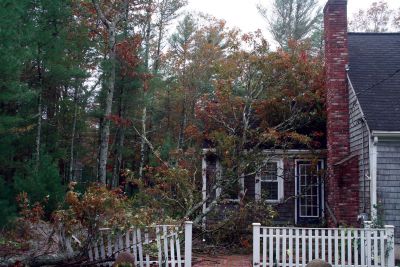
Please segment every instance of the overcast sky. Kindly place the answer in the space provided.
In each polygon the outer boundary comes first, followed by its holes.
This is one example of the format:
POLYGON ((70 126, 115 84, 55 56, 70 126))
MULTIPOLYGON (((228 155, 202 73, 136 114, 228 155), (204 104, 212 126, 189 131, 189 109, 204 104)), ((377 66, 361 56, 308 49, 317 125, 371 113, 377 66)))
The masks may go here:
MULTIPOLYGON (((207 13, 216 17, 216 18, 223 19, 227 21, 228 26, 241 28, 240 29, 245 32, 250 32, 259 29, 263 30, 264 34, 267 34, 266 31, 267 24, 259 14, 256 8, 257 3, 261 3, 265 6, 271 5, 274 0, 188 0, 189 4, 185 10, 191 11, 207 13)), ((372 2, 375 2, 379 0, 348 0, 348 13, 349 17, 359 9, 362 8, 366 8, 370 6, 372 2)), ((391 8, 396 8, 400 7, 400 0, 387 0, 387 1, 391 8)), ((322 7, 324 6, 327 0, 319 0, 322 7)))

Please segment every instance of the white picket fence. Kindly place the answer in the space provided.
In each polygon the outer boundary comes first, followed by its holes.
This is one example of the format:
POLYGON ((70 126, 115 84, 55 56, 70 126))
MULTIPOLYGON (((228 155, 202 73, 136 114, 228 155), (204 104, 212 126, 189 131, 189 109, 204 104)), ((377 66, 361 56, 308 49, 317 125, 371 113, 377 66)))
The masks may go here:
POLYGON ((114 261, 104 261, 112 258, 122 252, 129 252, 135 257, 135 266, 144 267, 156 266, 187 267, 191 267, 192 255, 192 222, 185 222, 184 228, 174 225, 159 225, 152 227, 147 227, 143 229, 137 228, 132 228, 124 233, 112 233, 111 229, 101 229, 100 238, 94 244, 88 252, 90 261, 102 266, 111 266, 114 261), (184 239, 184 245, 180 243, 184 239))
POLYGON ((326 261, 335 267, 342 266, 363 267, 368 266, 391 267, 395 267, 394 252, 394 226, 387 226, 383 229, 374 229, 370 228, 358 229, 334 228, 305 228, 283 227, 263 227, 258 223, 253 223, 253 266, 273 267, 274 266, 297 266, 301 266, 305 267, 308 262, 314 259, 321 259, 326 261))

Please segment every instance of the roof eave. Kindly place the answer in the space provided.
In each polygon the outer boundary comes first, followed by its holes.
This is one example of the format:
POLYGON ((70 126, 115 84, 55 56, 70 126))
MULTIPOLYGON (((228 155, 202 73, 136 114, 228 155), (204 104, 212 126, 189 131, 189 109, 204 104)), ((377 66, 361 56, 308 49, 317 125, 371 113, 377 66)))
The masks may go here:
POLYGON ((349 86, 349 89, 352 90, 352 91, 355 96, 358 107, 360 110, 361 115, 364 122, 366 126, 369 133, 371 132, 371 130, 367 121, 365 114, 358 98, 358 96, 355 90, 353 85, 349 74, 347 69, 347 78, 349 86))
POLYGON ((385 131, 377 130, 373 130, 372 132, 372 136, 375 137, 385 137, 400 138, 400 131, 385 131))

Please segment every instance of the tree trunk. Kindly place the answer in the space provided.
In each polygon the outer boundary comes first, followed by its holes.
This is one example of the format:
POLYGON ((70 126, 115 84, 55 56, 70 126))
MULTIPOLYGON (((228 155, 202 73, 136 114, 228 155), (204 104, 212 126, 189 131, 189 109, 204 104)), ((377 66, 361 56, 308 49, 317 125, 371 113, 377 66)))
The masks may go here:
MULTIPOLYGON (((37 71, 39 88, 38 105, 38 112, 37 131, 36 140, 35 145, 36 143, 35 160, 35 165, 34 169, 37 174, 39 168, 40 162, 40 150, 41 144, 42 124, 42 93, 43 89, 42 73, 41 62, 39 58, 37 60, 37 71)), ((41 49, 39 44, 38 46, 38 55, 42 54, 41 53, 41 49)))
POLYGON ((77 102, 78 94, 78 87, 75 88, 74 97, 74 109, 73 122, 71 136, 70 156, 69 176, 69 181, 73 181, 74 179, 73 173, 74 157, 74 150, 76 126, 77 121, 78 101, 77 102))
MULTIPOLYGON (((143 179, 143 173, 144 167, 146 163, 146 155, 147 145, 146 141, 147 137, 147 131, 146 127, 147 119, 147 93, 145 88, 143 88, 143 101, 142 118, 141 123, 142 121, 141 141, 140 160, 139 173, 139 177, 143 179)), ((147 26, 146 24, 145 43, 145 54, 144 61, 146 74, 150 73, 149 72, 149 59, 150 51, 151 19, 152 13, 151 6, 153 1, 149 1, 146 16, 146 20, 147 26)))
POLYGON ((116 54, 115 44, 116 24, 112 22, 109 26, 108 35, 109 33, 109 60, 111 65, 110 74, 106 99, 105 107, 104 120, 101 126, 100 146, 99 157, 99 164, 98 179, 101 183, 106 184, 107 180, 107 166, 108 152, 110 129, 110 123, 109 116, 111 115, 113 98, 115 82, 116 54))
MULTIPOLYGON (((112 177, 111 181, 113 189, 114 188, 118 186, 119 186, 119 181, 120 173, 122 165, 122 157, 123 147, 125 135, 125 126, 122 122, 122 124, 120 124, 117 130, 116 137, 114 153, 114 163, 112 177)), ((118 113, 120 118, 123 119, 125 114, 124 93, 122 86, 120 90, 119 100, 119 104, 118 113)))
POLYGON ((160 65, 161 47, 162 40, 163 36, 163 26, 161 21, 160 23, 158 34, 157 47, 154 64, 153 71, 156 76, 157 76, 160 65))
POLYGON ((167 97, 166 110, 167 120, 166 131, 169 135, 171 131, 170 129, 172 127, 170 126, 171 122, 171 95, 170 88, 168 88, 167 91, 167 97))
POLYGON ((122 165, 122 153, 125 135, 125 127, 121 126, 117 131, 115 147, 115 157, 113 170, 112 179, 112 187, 114 188, 119 186, 119 181, 120 173, 122 165))
POLYGON ((39 168, 40 162, 40 153, 41 139, 42 121, 42 97, 40 92, 38 100, 38 114, 37 129, 36 142, 35 161, 35 172, 37 172, 39 168))
POLYGON ((187 121, 186 103, 186 97, 185 97, 183 102, 182 109, 182 116, 180 124, 179 134, 178 141, 178 149, 180 149, 183 147, 185 140, 185 134, 184 132, 186 127, 187 121))
POLYGON ((146 23, 145 42, 145 57, 144 59, 145 69, 148 74, 149 69, 149 65, 150 45, 151 31, 152 11, 152 0, 150 0, 148 4, 147 10, 146 13, 146 23))
POLYGON ((146 136, 147 132, 146 128, 147 114, 147 110, 146 105, 143 109, 142 114, 142 130, 141 143, 140 158, 139 177, 142 178, 143 178, 143 173, 145 162, 146 143, 146 136))
POLYGON ((187 120, 187 99, 187 87, 188 85, 186 77, 186 49, 185 47, 183 54, 184 59, 182 75, 182 82, 184 93, 183 91, 184 96, 182 104, 182 116, 181 120, 180 125, 178 140, 178 149, 182 148, 184 144, 185 140, 185 136, 184 132, 186 128, 187 120))
POLYGON ((73 254, 63 253, 52 255, 41 255, 36 257, 32 256, 28 256, 22 259, 0 259, 0 266, 29 266, 33 267, 40 266, 75 266, 80 265, 80 263, 86 260, 86 257, 82 255, 79 251, 73 254))

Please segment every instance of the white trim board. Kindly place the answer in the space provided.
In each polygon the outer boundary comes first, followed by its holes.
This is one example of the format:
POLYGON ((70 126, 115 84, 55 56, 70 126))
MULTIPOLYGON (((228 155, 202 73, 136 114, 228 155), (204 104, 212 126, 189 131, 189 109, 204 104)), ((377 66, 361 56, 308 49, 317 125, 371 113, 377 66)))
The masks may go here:
POLYGON ((376 214, 375 213, 375 208, 377 204, 377 152, 378 154, 377 149, 378 138, 376 137, 371 137, 369 141, 369 150, 370 172, 370 188, 371 214, 371 218, 374 218, 376 214))
POLYGON ((290 149, 286 150, 282 149, 266 149, 262 152, 268 155, 271 154, 273 159, 273 157, 274 157, 278 158, 283 155, 297 156, 302 155, 308 155, 312 156, 315 155, 322 156, 326 156, 327 152, 327 150, 325 149, 314 150, 300 149, 290 149))

